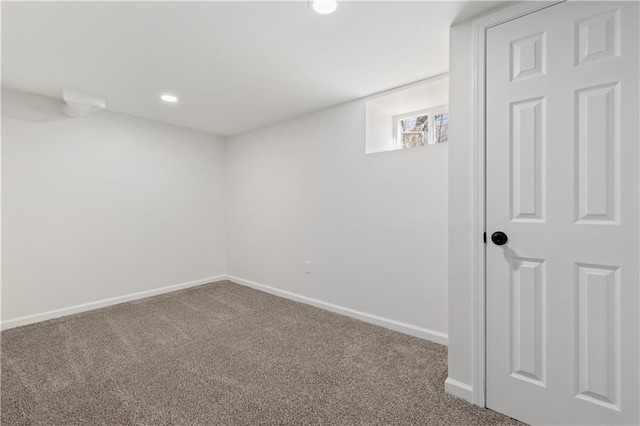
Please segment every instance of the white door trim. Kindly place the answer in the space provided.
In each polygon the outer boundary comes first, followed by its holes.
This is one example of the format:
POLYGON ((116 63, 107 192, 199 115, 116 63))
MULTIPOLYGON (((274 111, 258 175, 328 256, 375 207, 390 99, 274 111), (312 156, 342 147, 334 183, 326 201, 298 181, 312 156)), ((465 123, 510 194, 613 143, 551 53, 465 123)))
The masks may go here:
POLYGON ((473 286, 474 292, 473 301, 472 390, 472 403, 485 407, 486 380, 485 382, 486 366, 485 356, 486 352, 486 320, 485 303, 486 299, 485 278, 485 270, 486 262, 484 235, 486 228, 485 221, 485 97, 486 31, 492 27, 565 1, 565 0, 521 2, 477 19, 473 23, 474 63, 473 88, 474 96, 474 134, 473 138, 474 160, 474 170, 472 175, 474 179, 473 202, 473 286))

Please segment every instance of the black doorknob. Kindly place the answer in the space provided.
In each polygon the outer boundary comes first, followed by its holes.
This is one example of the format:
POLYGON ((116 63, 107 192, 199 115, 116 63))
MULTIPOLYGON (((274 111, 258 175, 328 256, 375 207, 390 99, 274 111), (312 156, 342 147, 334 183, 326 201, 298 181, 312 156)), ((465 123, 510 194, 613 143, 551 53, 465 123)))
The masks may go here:
POLYGON ((507 235, 503 232, 499 231, 495 232, 491 235, 491 239, 494 244, 499 245, 503 245, 507 243, 508 239, 507 235))

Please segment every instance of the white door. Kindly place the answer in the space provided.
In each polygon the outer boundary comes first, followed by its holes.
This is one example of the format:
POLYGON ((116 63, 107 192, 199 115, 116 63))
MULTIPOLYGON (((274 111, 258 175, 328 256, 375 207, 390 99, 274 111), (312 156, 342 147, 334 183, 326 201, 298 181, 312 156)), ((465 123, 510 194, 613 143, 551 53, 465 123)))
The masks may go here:
POLYGON ((487 325, 486 404, 490 408, 532 424, 639 424, 639 305, 639 166, 638 4, 634 2, 565 2, 491 28, 487 31, 486 108, 486 253, 487 325), (504 231, 509 241, 499 246, 490 240, 493 232, 504 231))

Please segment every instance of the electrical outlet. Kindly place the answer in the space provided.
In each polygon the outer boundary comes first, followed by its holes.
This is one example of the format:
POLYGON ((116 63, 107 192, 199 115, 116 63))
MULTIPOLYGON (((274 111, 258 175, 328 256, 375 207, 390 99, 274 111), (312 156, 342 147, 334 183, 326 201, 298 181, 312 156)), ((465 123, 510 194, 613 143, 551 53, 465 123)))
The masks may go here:
POLYGON ((306 274, 312 274, 312 263, 311 261, 307 261, 305 262, 306 270, 306 274))

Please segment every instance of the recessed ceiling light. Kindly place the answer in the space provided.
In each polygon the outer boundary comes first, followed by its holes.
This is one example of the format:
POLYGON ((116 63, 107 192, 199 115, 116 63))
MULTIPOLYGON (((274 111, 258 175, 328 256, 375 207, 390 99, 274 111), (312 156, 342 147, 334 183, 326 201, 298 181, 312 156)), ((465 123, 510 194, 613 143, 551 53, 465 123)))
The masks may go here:
POLYGON ((173 103, 174 103, 178 101, 178 99, 176 96, 169 94, 163 94, 162 96, 161 94, 161 98, 164 102, 173 103))
POLYGON ((311 0, 311 6, 313 10, 317 13, 325 15, 333 13, 337 8, 337 0, 311 0))

